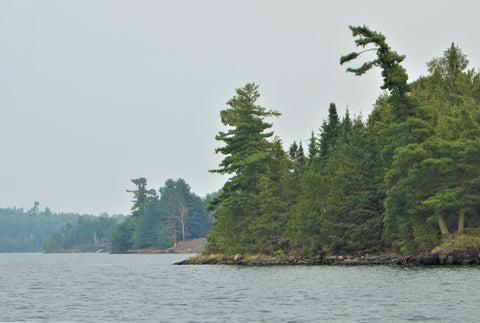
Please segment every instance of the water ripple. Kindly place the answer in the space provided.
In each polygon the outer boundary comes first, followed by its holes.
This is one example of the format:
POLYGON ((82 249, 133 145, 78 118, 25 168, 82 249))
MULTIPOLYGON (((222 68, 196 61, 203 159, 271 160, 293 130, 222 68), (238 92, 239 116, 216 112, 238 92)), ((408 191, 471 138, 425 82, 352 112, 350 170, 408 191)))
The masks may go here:
POLYGON ((245 268, 222 266, 173 266, 174 262, 183 259, 185 255, 145 255, 67 254, 52 255, 36 254, 0 254, 0 321, 58 321, 79 322, 150 321, 185 322, 301 322, 324 321, 359 322, 395 321, 475 321, 479 315, 480 292, 477 287, 480 283, 480 269, 476 267, 399 268, 385 267, 291 267, 245 268))

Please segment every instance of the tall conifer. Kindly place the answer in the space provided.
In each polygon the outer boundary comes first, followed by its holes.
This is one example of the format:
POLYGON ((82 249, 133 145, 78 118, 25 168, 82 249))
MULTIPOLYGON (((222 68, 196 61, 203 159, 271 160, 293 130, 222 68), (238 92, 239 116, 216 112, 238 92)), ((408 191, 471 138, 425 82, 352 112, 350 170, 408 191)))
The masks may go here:
POLYGON ((258 86, 252 83, 248 83, 242 88, 236 90, 236 95, 227 102, 228 108, 220 112, 222 124, 230 128, 225 132, 221 132, 216 136, 216 140, 223 142, 224 146, 216 149, 216 153, 222 153, 226 157, 221 161, 219 169, 210 171, 216 173, 233 175, 225 184, 221 195, 211 202, 210 209, 217 208, 214 217, 216 218, 215 227, 209 237, 209 249, 230 253, 243 251, 255 245, 249 232, 251 225, 260 214, 259 208, 253 197, 258 194, 258 182, 261 176, 265 174, 271 145, 267 139, 273 135, 273 131, 268 131, 273 125, 266 122, 265 118, 281 115, 277 111, 265 109, 255 103, 259 97, 258 86))

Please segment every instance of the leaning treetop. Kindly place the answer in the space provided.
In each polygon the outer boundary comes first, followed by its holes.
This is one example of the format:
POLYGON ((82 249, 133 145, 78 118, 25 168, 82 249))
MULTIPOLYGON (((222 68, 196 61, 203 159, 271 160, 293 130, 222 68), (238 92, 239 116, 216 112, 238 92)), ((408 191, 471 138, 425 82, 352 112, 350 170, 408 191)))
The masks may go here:
POLYGON ((386 42, 386 38, 383 34, 372 31, 367 26, 349 26, 352 32, 353 36, 358 38, 355 41, 357 46, 364 48, 371 44, 375 46, 359 52, 353 52, 349 54, 345 55, 340 58, 340 65, 355 59, 363 53, 368 51, 372 51, 376 50, 377 59, 365 62, 360 68, 353 68, 349 67, 347 71, 359 76, 364 74, 374 66, 378 66, 382 68, 382 74, 384 82, 382 89, 388 89, 392 95, 397 95, 402 96, 408 92, 409 88, 407 83, 408 77, 406 70, 399 64, 405 59, 405 55, 400 55, 391 49, 386 42))

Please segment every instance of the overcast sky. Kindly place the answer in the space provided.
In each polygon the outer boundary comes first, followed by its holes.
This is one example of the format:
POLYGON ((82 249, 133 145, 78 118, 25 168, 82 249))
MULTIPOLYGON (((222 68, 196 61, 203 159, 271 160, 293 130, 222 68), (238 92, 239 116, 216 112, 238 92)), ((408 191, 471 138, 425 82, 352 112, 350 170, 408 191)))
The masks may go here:
POLYGON ((261 1, 257 0, 241 1, 120 1, 84 0, 74 1, 0 0, 0 207, 32 207, 34 200, 56 212, 129 214, 132 195, 125 190, 134 188, 131 178, 146 177, 151 188, 159 189, 168 178, 183 178, 192 186, 192 191, 201 196, 219 189, 227 178, 207 172, 217 167, 223 156, 214 154, 216 132, 224 130, 218 114, 238 88, 251 81, 260 85, 259 105, 282 112, 282 116, 273 120, 275 132, 287 147, 294 141, 306 141, 327 115, 329 103, 335 102, 341 116, 347 107, 352 114, 368 115, 381 90, 380 70, 375 70, 363 77, 346 74, 344 66, 339 65, 339 57, 356 49, 348 25, 366 25, 385 34, 391 47, 407 57, 404 63, 411 81, 426 73, 425 62, 440 56, 453 40, 469 56, 471 69, 480 67, 480 48, 478 25, 480 1, 396 1, 261 1))

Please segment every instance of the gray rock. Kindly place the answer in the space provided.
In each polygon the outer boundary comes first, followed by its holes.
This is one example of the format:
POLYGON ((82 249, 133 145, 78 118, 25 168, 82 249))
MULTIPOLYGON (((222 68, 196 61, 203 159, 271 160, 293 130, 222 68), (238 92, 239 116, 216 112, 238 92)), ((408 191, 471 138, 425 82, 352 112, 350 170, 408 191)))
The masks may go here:
POLYGON ((451 254, 452 255, 448 255, 446 259, 446 264, 448 265, 452 265, 456 263, 456 259, 455 255, 451 254))
POLYGON ((235 261, 240 261, 244 259, 244 256, 240 254, 236 254, 233 259, 235 261))

